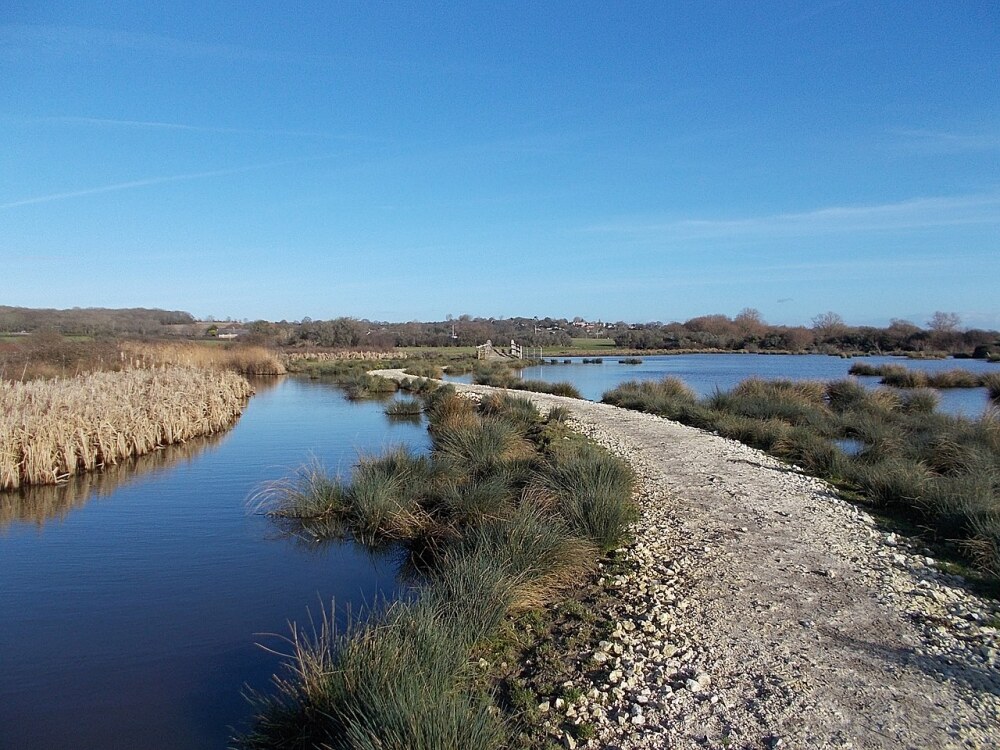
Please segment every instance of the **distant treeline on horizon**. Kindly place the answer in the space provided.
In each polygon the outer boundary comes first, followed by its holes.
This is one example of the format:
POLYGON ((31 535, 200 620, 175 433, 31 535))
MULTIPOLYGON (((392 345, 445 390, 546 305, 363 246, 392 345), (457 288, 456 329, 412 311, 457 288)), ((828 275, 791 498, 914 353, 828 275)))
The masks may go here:
POLYGON ((491 340, 499 344, 513 339, 528 347, 571 347, 575 338, 599 338, 613 341, 618 348, 643 351, 687 349, 746 350, 756 351, 949 352, 979 357, 1000 354, 1000 333, 992 330, 962 329, 958 315, 938 311, 924 328, 910 321, 895 319, 887 327, 851 326, 833 311, 815 316, 810 327, 767 324, 756 310, 748 307, 733 318, 720 314, 695 317, 684 322, 589 322, 581 318, 482 318, 466 315, 442 321, 397 323, 342 317, 330 320, 270 321, 199 321, 188 312, 141 308, 117 309, 96 308, 38 309, 0 306, 0 333, 14 334, 52 331, 71 336, 113 337, 117 336, 211 338, 221 336, 264 345, 290 347, 355 348, 383 350, 406 346, 473 346, 491 340))

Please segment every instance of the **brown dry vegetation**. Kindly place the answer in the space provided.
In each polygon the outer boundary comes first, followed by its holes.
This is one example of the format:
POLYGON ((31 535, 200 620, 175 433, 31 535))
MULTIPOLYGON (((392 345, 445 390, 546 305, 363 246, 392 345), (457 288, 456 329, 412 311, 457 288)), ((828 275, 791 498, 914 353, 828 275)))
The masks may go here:
POLYGON ((274 352, 264 347, 232 344, 128 340, 82 340, 66 338, 54 332, 49 331, 36 333, 17 342, 0 342, 0 380, 27 380, 71 377, 94 372, 157 368, 178 365, 216 370, 232 370, 247 376, 267 376, 284 374, 285 368, 274 352))
POLYGON ((157 367, 165 365, 178 365, 204 369, 231 370, 246 376, 268 376, 284 374, 285 368, 275 354, 264 347, 241 345, 211 345, 183 342, 146 342, 126 341, 121 344, 122 357, 134 367, 157 367))
POLYGON ((66 380, 18 382, 0 381, 0 489, 11 489, 27 484, 54 484, 78 472, 92 470, 175 443, 227 428, 240 414, 252 390, 246 379, 233 373, 172 366, 161 370, 147 369, 95 373, 66 380))

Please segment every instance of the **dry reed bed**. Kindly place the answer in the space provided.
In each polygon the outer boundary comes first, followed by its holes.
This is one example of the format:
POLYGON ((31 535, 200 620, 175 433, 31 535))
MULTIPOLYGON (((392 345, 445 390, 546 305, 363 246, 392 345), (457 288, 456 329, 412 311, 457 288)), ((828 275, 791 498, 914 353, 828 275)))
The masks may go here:
POLYGON ((0 382, 0 489, 13 489, 26 484, 55 484, 78 472, 96 469, 201 435, 214 433, 228 427, 240 414, 253 389, 243 377, 231 372, 208 371, 183 367, 96 373, 67 380, 16 382, 0 382))
POLYGON ((210 345, 186 342, 144 342, 126 341, 121 344, 121 358, 126 367, 146 368, 176 365, 206 369, 232 370, 246 376, 269 376, 285 374, 286 370, 276 354, 264 347, 241 345, 210 345))

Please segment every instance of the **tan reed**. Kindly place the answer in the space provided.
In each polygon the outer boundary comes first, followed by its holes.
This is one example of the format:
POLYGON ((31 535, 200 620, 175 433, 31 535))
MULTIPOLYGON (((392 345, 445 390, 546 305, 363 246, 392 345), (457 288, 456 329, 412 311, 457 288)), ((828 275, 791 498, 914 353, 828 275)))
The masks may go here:
POLYGON ((237 373, 174 366, 161 369, 134 369, 121 372, 100 372, 69 379, 20 382, 0 381, 0 490, 16 488, 27 484, 56 484, 80 472, 111 466, 125 459, 145 454, 164 446, 225 429, 240 415, 253 388, 237 373))

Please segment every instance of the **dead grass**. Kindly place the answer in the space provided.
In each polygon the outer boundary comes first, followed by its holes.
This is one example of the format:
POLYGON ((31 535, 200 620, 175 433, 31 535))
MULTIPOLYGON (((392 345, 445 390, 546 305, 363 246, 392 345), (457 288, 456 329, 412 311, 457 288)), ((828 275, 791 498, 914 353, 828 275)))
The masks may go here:
POLYGON ((17 382, 0 381, 0 489, 16 488, 26 484, 55 484, 74 474, 116 464, 122 460, 227 428, 240 414, 252 390, 246 379, 232 372, 201 370, 190 367, 171 367, 160 370, 148 369, 96 373, 65 380, 17 382))

